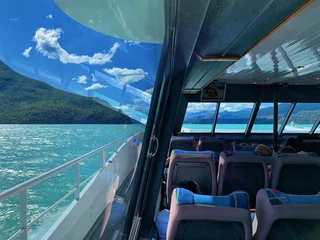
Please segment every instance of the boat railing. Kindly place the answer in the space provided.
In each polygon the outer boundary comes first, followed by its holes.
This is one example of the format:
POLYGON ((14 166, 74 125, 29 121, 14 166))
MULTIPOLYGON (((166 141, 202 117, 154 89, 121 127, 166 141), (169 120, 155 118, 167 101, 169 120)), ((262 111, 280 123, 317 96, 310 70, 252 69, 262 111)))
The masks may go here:
POLYGON ((111 142, 90 152, 57 167, 36 177, 26 181, 11 188, 0 193, 0 203, 5 200, 13 196, 18 194, 20 195, 19 214, 19 218, 20 230, 13 234, 8 240, 18 239, 19 235, 21 240, 28 240, 28 229, 33 225, 40 219, 56 207, 65 200, 71 195, 74 194, 74 199, 78 201, 80 198, 80 188, 90 181, 91 179, 105 169, 106 163, 106 149, 111 146, 119 142, 124 140, 128 141, 135 135, 131 134, 111 142), (74 166, 74 188, 52 205, 39 215, 29 222, 27 218, 28 214, 27 209, 27 195, 28 189, 50 178, 74 166), (85 160, 98 153, 102 154, 101 155, 100 160, 100 168, 94 173, 80 183, 80 163, 85 160))

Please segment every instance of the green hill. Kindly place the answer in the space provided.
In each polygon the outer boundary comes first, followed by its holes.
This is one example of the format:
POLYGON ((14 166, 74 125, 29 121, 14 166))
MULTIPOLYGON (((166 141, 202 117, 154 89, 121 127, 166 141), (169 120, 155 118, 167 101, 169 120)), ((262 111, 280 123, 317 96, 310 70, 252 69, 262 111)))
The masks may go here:
MULTIPOLYGON (((127 116, 111 107, 104 106, 98 103, 91 98, 80 96, 60 90, 56 89, 45 83, 25 77, 17 73, 0 61, 0 124, 74 124, 78 123, 103 124, 130 124, 133 120, 127 116)), ((105 103, 104 105, 109 105, 105 103)))

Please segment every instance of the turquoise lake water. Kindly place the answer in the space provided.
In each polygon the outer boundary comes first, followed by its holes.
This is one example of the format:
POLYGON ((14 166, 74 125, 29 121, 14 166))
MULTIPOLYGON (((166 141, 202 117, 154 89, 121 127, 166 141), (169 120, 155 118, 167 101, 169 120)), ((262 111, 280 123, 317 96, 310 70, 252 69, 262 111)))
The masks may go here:
MULTIPOLYGON (((16 185, 31 178, 35 177, 58 166, 119 138, 144 130, 144 125, 135 125, 0 125, 0 192, 16 185)), ((31 188, 28 192, 28 217, 29 221, 33 219, 38 214, 42 212, 66 194, 73 188, 74 180, 74 172, 72 167, 71 169, 63 172, 57 176, 49 179, 38 185, 31 188)), ((8 239, 11 235, 19 229, 19 221, 18 223, 19 210, 18 206, 19 198, 15 196, 0 203, 0 240, 8 239)), ((43 234, 54 222, 58 218, 62 211, 73 199, 73 194, 58 209, 53 211, 37 224, 41 224, 41 228, 36 226, 29 230, 30 239, 38 240, 43 234)), ((81 182, 99 169, 100 165, 100 155, 98 154, 80 163, 80 168, 81 182)), ((114 145, 107 150, 107 157, 109 157, 123 142, 114 145)))
MULTIPOLYGON (((247 124, 217 124, 216 127, 215 132, 225 132, 244 133, 246 128, 247 124)), ((182 132, 211 132, 212 126, 212 124, 183 124, 182 129, 183 127, 182 132)), ((284 129, 284 133, 288 133, 292 132, 299 133, 308 133, 311 129, 313 125, 309 124, 294 124, 292 127, 289 123, 284 129)), ((271 124, 254 124, 253 129, 252 127, 252 132, 263 133, 272 133, 273 131, 273 125, 271 124)), ((281 126, 279 123, 278 128, 278 130, 281 126)))
MULTIPOLYGON (((31 178, 35 177, 58 166, 108 143, 119 138, 142 131, 145 125, 135 125, 0 125, 0 192, 31 178)), ((73 188, 74 178, 73 168, 72 168, 32 188, 28 192, 28 217, 29 221, 33 219, 38 214, 42 212, 66 194, 73 188)), ((5 240, 20 228, 18 221, 19 211, 18 204, 20 199, 16 196, 0 203, 0 240, 5 240)), ((66 207, 74 199, 72 194, 58 209, 53 211, 36 224, 29 232, 30 239, 39 240, 44 233, 57 219, 66 207)), ((100 163, 100 155, 99 154, 90 158, 80 165, 81 182, 99 169, 100 163)), ((217 124, 216 132, 244 132, 247 124, 217 124)), ((211 132, 212 124, 187 124, 182 127, 201 132, 211 132)), ((311 125, 296 125, 287 127, 285 131, 307 132, 311 129, 311 125)), ((263 132, 272 132, 272 125, 255 125, 252 131, 263 132)), ((123 143, 118 143, 107 150, 108 157, 123 143)))

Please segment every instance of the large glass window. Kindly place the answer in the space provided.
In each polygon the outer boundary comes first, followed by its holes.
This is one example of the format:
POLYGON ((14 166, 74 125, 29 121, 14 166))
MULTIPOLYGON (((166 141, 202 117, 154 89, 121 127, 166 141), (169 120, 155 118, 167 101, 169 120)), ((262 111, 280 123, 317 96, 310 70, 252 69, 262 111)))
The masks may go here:
POLYGON ((215 132, 223 132, 242 133, 244 132, 248 123, 252 110, 254 104, 252 103, 221 103, 220 106, 215 132))
MULTIPOLYGON (((260 106, 258 113, 256 118, 251 132, 260 133, 269 133, 273 132, 273 114, 274 109, 273 107, 273 103, 262 103, 260 106)), ((280 128, 283 121, 290 107, 291 103, 278 103, 278 129, 280 128)))
MULTIPOLYGON (((39 1, 10 0, 1 2, 0 17, 0 192, 45 173, 55 168, 80 157, 81 162, 27 189, 28 239, 83 239, 105 209, 106 214, 99 226, 107 227, 105 234, 93 233, 97 238, 110 239, 120 222, 115 222, 116 216, 110 216, 110 209, 113 204, 125 214, 130 203, 133 179, 145 128, 158 69, 164 34, 164 1, 140 1, 56 0, 39 1), (46 211, 60 199, 64 200, 50 211, 46 211), (45 212, 45 216, 34 222, 32 221, 45 212)), ((19 224, 20 192, 6 200, 0 199, 0 239, 8 239, 20 229, 19 224)))
POLYGON ((294 109, 284 130, 284 133, 308 133, 320 115, 320 103, 297 103, 294 109))
POLYGON ((320 133, 320 123, 315 131, 315 133, 320 133))
POLYGON ((201 102, 197 103, 193 102, 188 103, 188 104, 182 127, 181 132, 187 133, 194 132, 211 132, 212 130, 212 124, 213 124, 216 107, 216 103, 209 103, 201 102))

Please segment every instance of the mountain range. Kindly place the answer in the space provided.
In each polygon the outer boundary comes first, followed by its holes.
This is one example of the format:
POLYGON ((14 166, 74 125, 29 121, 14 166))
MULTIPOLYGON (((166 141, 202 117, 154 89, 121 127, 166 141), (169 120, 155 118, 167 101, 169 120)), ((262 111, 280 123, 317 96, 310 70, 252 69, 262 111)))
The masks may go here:
POLYGON ((133 123, 133 120, 118 110, 113 108, 109 103, 105 102, 103 105, 98 103, 91 98, 77 95, 60 90, 40 81, 34 80, 17 73, 0 61, 0 124, 80 124, 84 123, 93 124, 128 124, 133 123))
MULTIPOLYGON (((301 104, 297 104, 289 120, 289 122, 293 121, 297 124, 312 124, 316 121, 320 114, 319 104, 299 103, 301 104)), ((251 113, 252 109, 243 109, 238 111, 223 111, 219 113, 218 119, 217 123, 222 124, 247 124, 251 113)), ((213 120, 212 111, 203 110, 199 112, 189 113, 185 119, 184 123, 189 124, 212 124, 213 120)), ((265 108, 260 108, 257 117, 255 121, 256 124, 273 124, 273 107, 263 107, 265 108)), ((288 104, 279 104, 278 112, 278 116, 279 122, 283 121, 287 113, 288 109, 288 104)))

